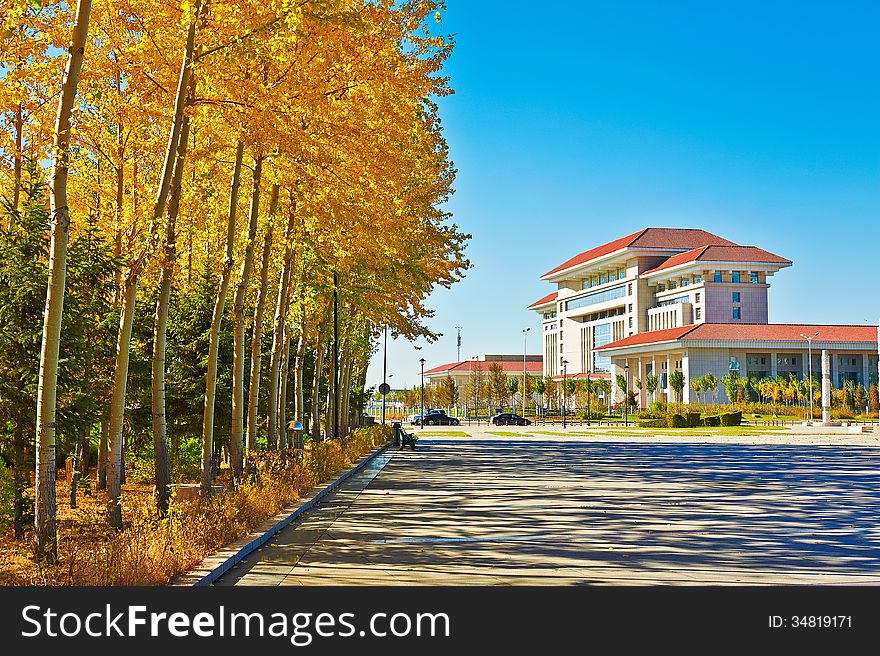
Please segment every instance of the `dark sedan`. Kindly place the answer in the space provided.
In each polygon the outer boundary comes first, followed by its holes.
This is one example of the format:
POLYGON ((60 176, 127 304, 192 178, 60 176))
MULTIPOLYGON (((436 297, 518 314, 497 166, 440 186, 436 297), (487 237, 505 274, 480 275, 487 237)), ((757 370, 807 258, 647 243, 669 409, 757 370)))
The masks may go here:
POLYGON ((526 426, 531 425, 532 421, 513 413, 503 413, 494 416, 491 420, 491 423, 497 426, 504 425, 511 425, 526 426))
POLYGON ((439 425, 445 425, 456 426, 460 425, 460 421, 456 418, 450 417, 443 412, 434 412, 426 414, 424 421, 424 426, 439 425))

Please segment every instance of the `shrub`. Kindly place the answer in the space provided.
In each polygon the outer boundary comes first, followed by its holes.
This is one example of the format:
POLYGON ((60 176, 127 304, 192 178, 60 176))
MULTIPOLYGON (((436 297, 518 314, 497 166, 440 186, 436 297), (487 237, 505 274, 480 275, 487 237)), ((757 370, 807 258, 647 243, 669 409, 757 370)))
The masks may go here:
POLYGON ((687 427, 697 427, 701 425, 701 416, 699 412, 687 412, 686 417, 687 427))
POLYGON ((717 426, 721 426, 720 416, 716 415, 710 415, 702 418, 703 425, 708 427, 717 426))
POLYGON ((720 415, 720 424, 723 426, 737 426, 741 425, 742 419, 742 412, 736 411, 738 412, 725 412, 720 415))
POLYGON ((667 421, 667 427, 672 428, 684 428, 688 427, 688 423, 686 418, 683 414, 668 414, 667 421))
POLYGON ((644 428, 665 428, 667 424, 665 416, 664 418, 652 419, 642 419, 638 421, 638 426, 644 428))

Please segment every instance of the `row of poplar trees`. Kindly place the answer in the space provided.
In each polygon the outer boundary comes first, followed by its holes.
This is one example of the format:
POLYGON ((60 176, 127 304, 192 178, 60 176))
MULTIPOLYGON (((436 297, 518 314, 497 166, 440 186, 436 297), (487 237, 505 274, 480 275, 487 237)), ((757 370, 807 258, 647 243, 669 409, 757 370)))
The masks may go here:
POLYGON ((204 389, 201 428, 203 493, 210 493, 214 474, 215 430, 227 431, 233 481, 241 476, 244 459, 264 436, 269 449, 285 448, 284 409, 289 406, 317 440, 341 419, 345 432, 350 400, 362 391, 374 332, 387 325, 395 335, 433 337, 423 322, 431 313, 424 304, 435 285, 450 286, 470 266, 462 253, 467 239, 442 208, 455 177, 438 119, 437 99, 451 92, 442 71, 453 42, 439 31, 441 3, 431 0, 94 0, 65 3, 42 0, 10 0, 1 9, 0 169, 7 198, 4 231, 34 236, 42 207, 48 224, 31 259, 46 272, 38 353, 33 360, 35 414, 3 417, 15 437, 17 464, 28 433, 35 436, 35 544, 38 559, 56 556, 56 442, 60 407, 75 388, 97 404, 83 433, 100 424, 99 470, 106 473, 107 522, 122 527, 123 441, 130 430, 128 386, 148 384, 158 509, 167 509, 170 482, 169 433, 175 426, 175 409, 167 406, 169 390, 168 327, 177 299, 208 291, 211 319, 199 349, 177 349, 175 358, 188 358, 204 389), (109 285, 90 281, 71 261, 80 249, 113 271, 109 285), (113 343, 106 357, 80 333, 105 328, 111 316, 113 343), (151 366, 132 370, 132 342, 146 333, 151 366), (217 408, 217 380, 229 380, 229 413, 217 408), (82 367, 102 368, 107 372, 83 382, 82 367), (327 380, 339 381, 334 394, 322 394, 327 380), (94 317, 79 307, 91 301, 94 317))

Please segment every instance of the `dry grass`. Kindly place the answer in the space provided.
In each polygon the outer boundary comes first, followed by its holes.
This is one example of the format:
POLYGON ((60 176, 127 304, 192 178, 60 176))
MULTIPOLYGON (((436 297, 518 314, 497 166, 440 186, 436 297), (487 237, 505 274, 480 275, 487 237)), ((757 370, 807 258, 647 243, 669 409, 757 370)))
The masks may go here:
POLYGON ((314 444, 300 452, 292 452, 285 461, 278 454, 270 454, 257 461, 253 478, 233 491, 224 492, 199 501, 173 502, 168 517, 158 520, 151 485, 124 485, 122 498, 125 527, 122 531, 109 530, 104 521, 104 495, 80 496, 77 510, 69 508, 66 485, 58 483, 58 562, 52 566, 34 563, 29 537, 23 542, 14 541, 10 530, 0 538, 0 585, 162 585, 195 566, 207 555, 242 537, 314 486, 326 480, 387 439, 389 431, 379 426, 355 430, 344 445, 337 441, 314 444))

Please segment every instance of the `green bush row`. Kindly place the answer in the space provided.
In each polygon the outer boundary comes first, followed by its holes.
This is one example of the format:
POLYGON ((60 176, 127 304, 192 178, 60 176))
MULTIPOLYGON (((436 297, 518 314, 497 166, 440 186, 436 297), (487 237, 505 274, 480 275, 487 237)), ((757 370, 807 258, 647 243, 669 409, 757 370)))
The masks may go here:
POLYGON ((638 423, 638 427, 653 428, 690 428, 708 426, 737 426, 741 424, 742 418, 742 412, 725 412, 718 415, 709 415, 705 417, 701 417, 700 413, 692 412, 681 414, 674 413, 661 418, 655 418, 641 419, 638 423))

